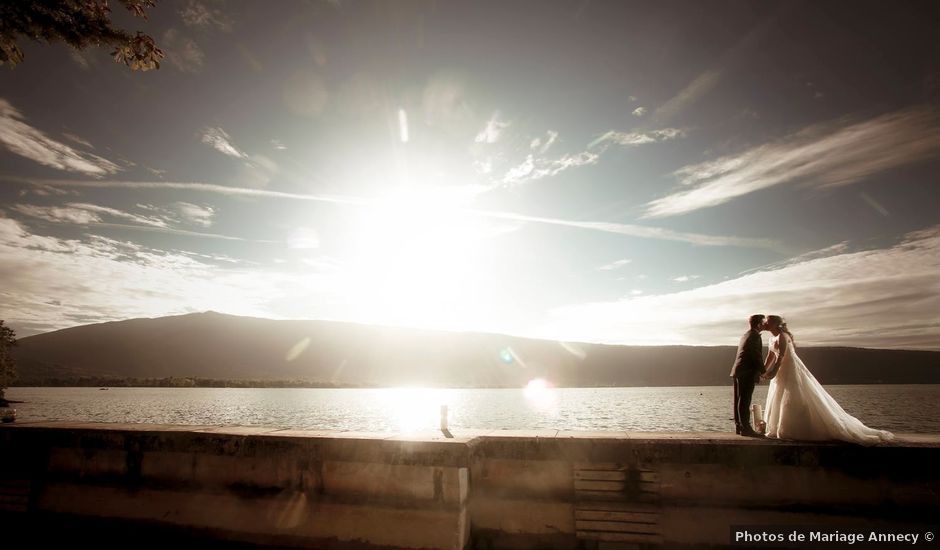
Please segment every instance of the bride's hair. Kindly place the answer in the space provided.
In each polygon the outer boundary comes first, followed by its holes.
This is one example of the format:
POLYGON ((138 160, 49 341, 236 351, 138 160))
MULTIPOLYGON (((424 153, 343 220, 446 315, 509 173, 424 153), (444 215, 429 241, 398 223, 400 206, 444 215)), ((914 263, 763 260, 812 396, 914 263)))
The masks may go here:
POLYGON ((782 317, 777 315, 769 315, 767 318, 769 322, 775 322, 779 323, 779 327, 780 331, 786 333, 795 343, 795 338, 788 328, 786 320, 782 317))

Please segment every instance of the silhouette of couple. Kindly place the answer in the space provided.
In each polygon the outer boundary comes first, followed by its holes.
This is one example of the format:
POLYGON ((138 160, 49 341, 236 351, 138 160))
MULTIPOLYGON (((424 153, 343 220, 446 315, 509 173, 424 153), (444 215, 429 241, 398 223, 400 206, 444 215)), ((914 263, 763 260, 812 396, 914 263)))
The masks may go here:
POLYGON ((797 355, 793 336, 783 318, 777 315, 754 314, 748 320, 750 328, 741 338, 731 373, 734 383, 734 420, 737 434, 744 436, 815 441, 836 440, 871 445, 891 440, 895 437, 889 432, 870 428, 844 410, 820 384, 797 355), (765 409, 766 433, 757 432, 751 424, 750 407, 755 386, 760 379, 770 380, 765 409), (761 331, 769 331, 773 336, 769 344, 769 351, 765 360, 762 353, 761 331))

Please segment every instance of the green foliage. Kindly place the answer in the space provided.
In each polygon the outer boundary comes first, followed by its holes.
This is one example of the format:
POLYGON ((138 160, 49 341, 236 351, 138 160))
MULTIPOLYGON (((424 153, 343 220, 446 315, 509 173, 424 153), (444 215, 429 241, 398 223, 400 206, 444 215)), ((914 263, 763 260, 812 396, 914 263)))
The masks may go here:
MULTIPOLYGON (((108 45, 114 48, 111 54, 116 62, 123 63, 132 69, 145 71, 159 68, 159 61, 165 55, 156 45, 152 37, 140 32, 133 34, 111 26, 109 0, 0 0, 0 65, 14 66, 24 60, 24 54, 17 44, 18 37, 26 37, 35 41, 50 43, 62 41, 79 50, 92 46, 108 45)), ((136 16, 146 19, 146 9, 155 6, 155 0, 117 0, 127 9, 136 16)))
POLYGON ((16 377, 15 364, 11 351, 12 347, 16 345, 16 339, 14 330, 4 325, 4 321, 0 320, 0 404, 5 403, 4 392, 16 377))

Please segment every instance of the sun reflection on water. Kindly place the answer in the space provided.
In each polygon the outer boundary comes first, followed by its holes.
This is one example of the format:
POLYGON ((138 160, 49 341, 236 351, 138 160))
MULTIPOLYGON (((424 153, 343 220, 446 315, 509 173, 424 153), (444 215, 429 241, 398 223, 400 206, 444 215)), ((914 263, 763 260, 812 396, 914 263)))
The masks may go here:
POLYGON ((440 412, 441 406, 446 404, 445 392, 439 389, 422 387, 400 387, 377 390, 382 409, 388 411, 390 424, 396 426, 401 433, 412 433, 420 431, 439 429, 440 425, 440 412))
POLYGON ((523 394, 527 402, 536 408, 541 410, 554 409, 557 403, 557 393, 554 389, 553 385, 547 380, 543 378, 536 378, 529 381, 523 390, 523 394))

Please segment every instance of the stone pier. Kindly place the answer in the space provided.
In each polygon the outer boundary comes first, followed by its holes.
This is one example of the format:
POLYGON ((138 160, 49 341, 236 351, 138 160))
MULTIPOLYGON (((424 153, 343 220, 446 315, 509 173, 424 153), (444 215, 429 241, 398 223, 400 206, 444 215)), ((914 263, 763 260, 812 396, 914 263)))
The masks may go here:
POLYGON ((98 531, 186 535, 217 543, 310 548, 391 548, 432 549, 718 547, 729 546, 731 525, 930 526, 940 510, 940 436, 903 435, 889 445, 868 448, 846 444, 767 441, 716 433, 660 433, 454 430, 454 435, 330 432, 247 427, 170 426, 127 424, 17 423, 0 427, 0 514, 9 525, 41 530, 53 526, 95 525, 98 531))

